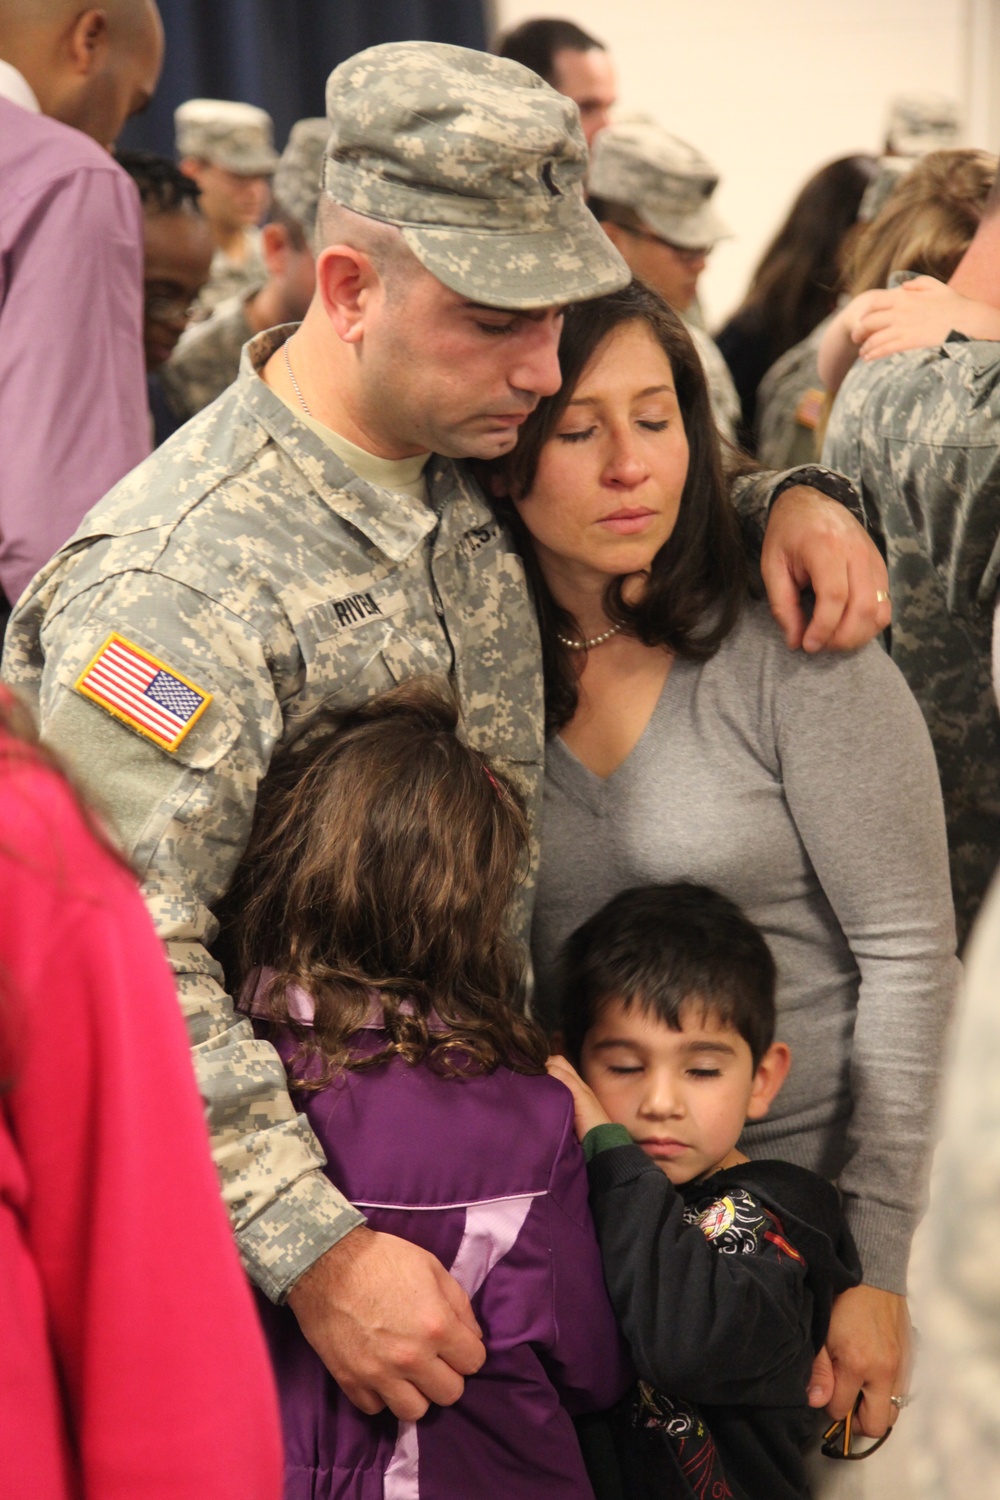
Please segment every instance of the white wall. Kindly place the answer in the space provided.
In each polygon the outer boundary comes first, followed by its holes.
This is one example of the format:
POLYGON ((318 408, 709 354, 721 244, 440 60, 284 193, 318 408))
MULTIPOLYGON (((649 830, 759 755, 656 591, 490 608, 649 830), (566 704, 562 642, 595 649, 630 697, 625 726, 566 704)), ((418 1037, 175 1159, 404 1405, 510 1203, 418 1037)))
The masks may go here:
POLYGON ((843 154, 881 149, 888 98, 897 93, 932 90, 958 99, 966 121, 963 143, 996 150, 1000 143, 1000 0, 721 0, 553 0, 493 0, 498 29, 541 14, 570 17, 610 47, 619 67, 621 104, 654 113, 668 129, 697 145, 717 166, 722 178, 715 201, 736 235, 717 248, 701 281, 708 322, 718 324, 739 301, 755 262, 803 181, 821 164, 843 154))

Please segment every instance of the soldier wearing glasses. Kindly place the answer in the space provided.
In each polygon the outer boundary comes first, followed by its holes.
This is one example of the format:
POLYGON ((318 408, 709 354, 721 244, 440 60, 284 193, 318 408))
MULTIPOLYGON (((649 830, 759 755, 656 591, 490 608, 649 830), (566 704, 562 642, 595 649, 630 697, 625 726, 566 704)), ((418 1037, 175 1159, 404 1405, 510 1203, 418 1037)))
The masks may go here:
POLYGON ((716 243, 730 232, 715 210, 711 200, 719 179, 716 170, 700 152, 650 120, 640 118, 613 125, 599 133, 593 146, 589 178, 589 206, 633 273, 656 289, 687 323, 703 363, 717 425, 724 436, 733 441, 740 414, 739 399, 721 352, 697 321, 697 282, 716 243))

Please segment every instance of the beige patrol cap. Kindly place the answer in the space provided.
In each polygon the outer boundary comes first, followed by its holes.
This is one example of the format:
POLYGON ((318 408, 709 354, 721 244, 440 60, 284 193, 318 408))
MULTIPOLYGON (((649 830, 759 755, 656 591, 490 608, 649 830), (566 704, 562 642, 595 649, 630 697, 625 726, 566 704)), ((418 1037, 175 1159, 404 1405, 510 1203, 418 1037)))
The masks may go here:
POLYGON ((213 99, 199 98, 186 101, 177 108, 174 115, 176 147, 179 156, 199 158, 244 176, 269 175, 275 171, 279 158, 273 144, 273 125, 270 115, 265 110, 246 103, 213 99))
POLYGON ((315 227, 321 183, 323 161, 329 130, 325 117, 306 117, 293 125, 273 179, 272 190, 275 201, 301 225, 307 237, 311 237, 315 227))
POLYGON ((626 285, 631 273, 584 204, 587 151, 576 106, 518 63, 461 47, 427 42, 402 42, 371 47, 340 65, 327 80, 326 104, 330 131, 324 168, 324 187, 336 202, 360 214, 397 226, 420 263, 446 286, 471 299, 498 308, 528 310, 591 298, 626 285))
POLYGON ((699 151, 646 117, 610 124, 594 140, 590 173, 590 192, 599 198, 633 209, 659 236, 683 248, 708 249, 732 232, 714 210, 711 200, 719 179, 715 168, 699 151))

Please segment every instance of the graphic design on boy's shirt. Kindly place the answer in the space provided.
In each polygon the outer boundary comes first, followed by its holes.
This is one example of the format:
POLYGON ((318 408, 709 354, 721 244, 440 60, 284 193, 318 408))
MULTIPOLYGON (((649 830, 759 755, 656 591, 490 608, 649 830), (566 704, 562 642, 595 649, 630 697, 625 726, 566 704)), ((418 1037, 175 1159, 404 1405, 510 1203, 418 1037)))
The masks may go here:
POLYGON ((688 1403, 659 1391, 645 1382, 640 1382, 631 1401, 629 1419, 633 1427, 650 1432, 661 1432, 669 1442, 684 1479, 696 1500, 733 1500, 733 1493, 727 1482, 715 1442, 696 1408, 688 1403))
POLYGON ((721 1254, 752 1254, 761 1251, 763 1241, 772 1244, 779 1253, 804 1264, 803 1256, 788 1242, 778 1217, 760 1205, 745 1189, 734 1189, 731 1194, 716 1198, 703 1206, 699 1204, 689 1205, 684 1212, 684 1222, 696 1225, 721 1254))

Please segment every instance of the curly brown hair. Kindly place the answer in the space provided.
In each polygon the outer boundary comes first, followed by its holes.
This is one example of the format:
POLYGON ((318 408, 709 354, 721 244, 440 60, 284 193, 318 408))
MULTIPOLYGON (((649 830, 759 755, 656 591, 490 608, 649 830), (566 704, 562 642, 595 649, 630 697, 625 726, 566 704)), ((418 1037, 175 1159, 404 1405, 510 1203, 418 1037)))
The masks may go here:
POLYGON ((523 800, 512 782, 458 737, 459 711, 453 692, 436 679, 414 679, 351 711, 321 714, 273 764, 261 789, 251 837, 228 901, 241 984, 261 965, 276 970, 265 997, 269 1018, 289 1028, 301 1043, 295 1066, 297 1087, 322 1088, 338 1070, 370 1068, 398 1055, 411 1065, 425 1060, 439 1074, 456 1077, 505 1065, 519 1072, 541 1073, 548 1050, 544 1036, 522 1013, 522 960, 505 918, 519 873, 527 868, 528 826, 523 800), (363 1053, 352 1043, 366 1023, 373 990, 382 1003, 387 1041, 380 1051, 363 1053), (316 1003, 313 1026, 303 1026, 290 1014, 289 992, 294 985, 308 992, 316 1003))

